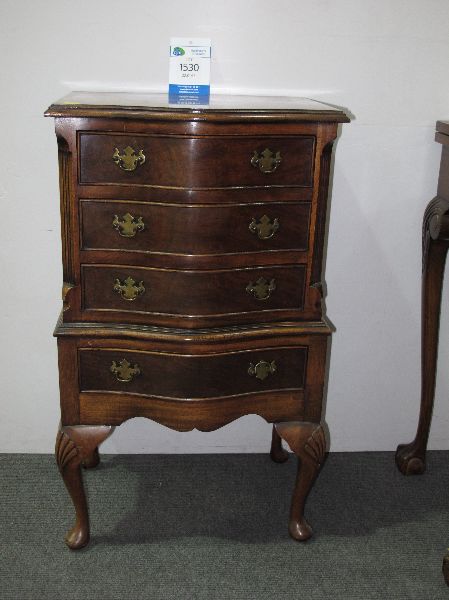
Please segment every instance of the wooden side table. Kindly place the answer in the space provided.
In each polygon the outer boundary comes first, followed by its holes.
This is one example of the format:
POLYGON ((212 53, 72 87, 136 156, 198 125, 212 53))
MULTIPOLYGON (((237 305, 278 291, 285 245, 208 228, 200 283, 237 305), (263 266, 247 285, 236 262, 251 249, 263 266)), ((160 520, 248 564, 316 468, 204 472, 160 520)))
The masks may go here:
MULTIPOLYGON (((437 195, 428 205, 425 211, 423 221, 422 244, 423 259, 422 268, 422 326, 421 349, 421 405, 416 437, 411 443, 399 445, 396 454, 396 463, 399 469, 404 475, 421 474, 425 471, 425 459, 434 400, 442 287, 446 258, 449 247, 449 121, 438 121, 436 127, 436 141, 442 144, 442 150, 437 195)), ((443 571, 446 582, 449 586, 449 550, 443 562, 443 571)))

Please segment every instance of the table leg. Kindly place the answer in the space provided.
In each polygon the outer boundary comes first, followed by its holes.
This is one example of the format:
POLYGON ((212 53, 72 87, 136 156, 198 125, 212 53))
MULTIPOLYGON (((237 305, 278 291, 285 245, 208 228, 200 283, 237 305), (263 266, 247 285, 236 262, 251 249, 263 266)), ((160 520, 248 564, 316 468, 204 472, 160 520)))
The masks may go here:
POLYGON ((80 549, 88 544, 90 535, 89 528, 88 510, 81 472, 81 465, 92 466, 95 461, 95 453, 99 444, 105 440, 112 432, 114 428, 110 426, 60 426, 57 436, 55 450, 57 463, 65 484, 74 504, 76 517, 75 524, 68 532, 65 538, 66 544, 72 549, 80 549))
POLYGON ((396 463, 400 471, 406 475, 423 473, 425 469, 425 458, 433 408, 436 374, 441 297, 445 262, 449 246, 448 231, 448 216, 444 215, 449 208, 449 202, 437 197, 429 203, 424 215, 423 226, 423 262, 422 287, 421 377, 421 402, 419 420, 415 439, 411 443, 398 446, 396 454, 396 463))
POLYGON ((94 468, 98 466, 100 462, 100 457, 98 449, 98 447, 96 447, 91 454, 91 455, 87 457, 84 461, 82 465, 85 469, 90 469, 94 468))
POLYGON ((447 585, 449 586, 449 547, 443 559, 443 563, 442 568, 444 578, 447 585))
POLYGON ((324 460, 326 445, 324 430, 321 424, 305 422, 287 422, 275 424, 275 428, 279 436, 287 442, 291 449, 298 456, 298 473, 292 499, 289 526, 289 533, 296 541, 305 541, 312 536, 312 529, 304 517, 304 508, 307 497, 314 481, 324 460))
POLYGON ((277 431, 275 425, 273 425, 272 434, 272 441, 271 445, 270 456, 273 461, 277 463, 282 463, 288 460, 289 454, 282 446, 282 440, 277 431))

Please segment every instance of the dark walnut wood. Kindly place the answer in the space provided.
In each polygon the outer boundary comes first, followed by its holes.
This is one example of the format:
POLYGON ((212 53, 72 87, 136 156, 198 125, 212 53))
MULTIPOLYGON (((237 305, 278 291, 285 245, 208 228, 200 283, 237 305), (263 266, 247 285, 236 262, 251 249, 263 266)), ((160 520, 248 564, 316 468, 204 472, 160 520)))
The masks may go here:
POLYGON ((82 237, 81 246, 83 250, 118 250, 130 253, 146 253, 210 255, 235 254, 254 252, 267 254, 280 250, 303 252, 308 248, 310 203, 275 203, 259 205, 245 204, 203 206, 91 200, 81 201, 82 226, 82 237))
POLYGON ((437 123, 441 130, 437 132, 437 138, 443 146, 437 197, 430 202, 425 211, 423 222, 422 245, 423 262, 422 267, 422 312, 421 335, 421 404, 417 430, 415 438, 411 443, 399 445, 396 454, 396 464, 404 475, 419 474, 425 472, 425 459, 433 408, 435 389, 441 298, 445 264, 449 245, 449 136, 444 128, 445 123, 437 123))
POLYGON ((168 94, 161 94, 94 92, 72 92, 50 106, 44 115, 55 117, 103 117, 114 118, 123 117, 131 119, 150 119, 167 121, 196 122, 204 121, 224 123, 243 122, 282 122, 289 121, 350 122, 344 111, 333 106, 306 98, 240 95, 211 95, 207 104, 190 106, 169 103, 168 94))
POLYGON ((73 550, 83 548, 89 541, 90 536, 87 503, 82 480, 80 466, 84 465, 87 469, 98 464, 98 445, 106 439, 112 432, 113 428, 109 426, 88 427, 84 426, 76 426, 74 427, 60 427, 57 436, 55 450, 57 464, 74 505, 76 517, 75 525, 68 532, 65 539, 67 545, 73 550))
MULTIPOLYGON (((314 122, 299 116, 295 122, 283 121, 277 113, 279 122, 273 123, 262 118, 246 123, 239 122, 238 113, 233 113, 232 122, 225 125, 209 120, 209 111, 203 121, 152 121, 111 118, 94 119, 82 117, 82 107, 78 109, 79 119, 58 118, 56 126, 59 144, 65 155, 66 174, 70 174, 71 184, 65 185, 64 222, 64 246, 71 261, 71 269, 66 268, 65 290, 70 290, 70 295, 65 297, 65 321, 87 321, 148 322, 148 316, 139 316, 134 312, 93 312, 83 310, 84 287, 82 277, 82 265, 117 264, 179 270, 210 269, 235 269, 259 266, 304 265, 306 275, 301 316, 294 310, 276 314, 276 320, 318 320, 321 316, 320 281, 326 217, 326 204, 330 163, 330 144, 337 134, 336 122, 314 122), (270 185, 198 189, 165 186, 123 184, 89 185, 79 183, 78 162, 78 131, 97 133, 105 130, 109 133, 126 131, 137 137, 151 134, 152 138, 167 132, 178 137, 196 135, 242 139, 246 136, 278 139, 281 132, 289 141, 314 138, 312 183, 311 187, 270 185), (203 205, 246 204, 258 203, 258 210, 279 201, 285 204, 310 202, 310 216, 308 221, 307 244, 305 248, 280 249, 274 239, 283 237, 282 228, 287 219, 278 217, 280 226, 274 237, 264 241, 264 252, 239 251, 238 236, 234 254, 230 250, 232 237, 225 225, 215 224, 216 239, 207 255, 197 248, 202 235, 194 233, 186 235, 186 239, 195 239, 196 247, 192 248, 193 242, 188 240, 184 250, 175 239, 176 248, 168 241, 165 254, 155 251, 144 253, 109 250, 84 249, 79 243, 83 213, 79 206, 92 199, 98 202, 107 200, 175 205, 182 204, 184 212, 191 208, 192 219, 202 213, 203 225, 207 230, 211 217, 206 222, 205 213, 198 212, 203 205), (216 247, 226 248, 225 253, 216 247)), ((208 318, 187 324, 187 319, 160 315, 157 322, 160 326, 199 327, 219 325, 221 321, 208 318)), ((296 239, 303 246, 304 219, 297 223, 293 212, 288 227, 297 228, 296 239)), ((161 221, 160 238, 168 240, 171 235, 171 226, 166 219, 161 221)), ((257 318, 240 313, 227 322, 257 322, 257 318)), ((183 167, 192 171, 203 168, 192 155, 192 163, 183 167)), ((249 223, 244 223, 244 228, 251 239, 256 236, 249 231, 249 223)), ((249 158, 247 168, 256 171, 249 158)), ((273 173, 259 173, 269 179, 277 170, 273 173)), ((144 236, 144 231, 136 233, 136 238, 144 236)), ((195 227, 198 232, 202 224, 197 222, 195 227)), ((273 317, 265 313, 267 323, 273 317)), ((110 157, 112 166, 120 169, 110 157)), ((260 219, 263 214, 250 216, 260 219)))
MULTIPOLYGON (((411 443, 399 445, 396 452, 396 463, 400 471, 405 475, 423 474, 426 468, 426 453, 433 408, 435 391, 441 301, 444 271, 449 244, 449 122, 438 121, 435 140, 442 144, 442 150, 437 195, 428 205, 424 213, 422 239, 422 304, 421 327, 421 400, 419 417, 416 435, 411 443)), ((443 560, 443 574, 446 584, 449 585, 449 550, 443 560)))
POLYGON ((312 172, 315 138, 306 136, 296 138, 271 136, 230 138, 223 136, 215 136, 195 138, 116 134, 117 135, 81 133, 79 139, 80 184, 105 184, 146 185, 195 189, 204 188, 254 186, 293 186, 310 187, 312 183, 312 172), (145 159, 132 170, 124 170, 114 162, 113 157, 117 148, 121 157, 128 146, 145 159), (253 166, 251 160, 255 153, 259 156, 267 149, 274 155, 280 154, 281 162, 272 172, 264 172, 257 166, 253 166), (195 168, 191 169, 192 157, 195 157, 195 168))
POLYGON ((444 214, 449 211, 449 200, 437 197, 429 203, 424 216, 423 229, 423 264, 422 289, 421 380, 421 405, 417 432, 414 440, 408 444, 399 445, 396 454, 396 462, 402 473, 407 475, 424 473, 425 467, 425 458, 433 408, 435 388, 438 345, 438 336, 442 288, 445 262, 449 246, 449 215, 444 214))
POLYGON ((301 318, 304 294, 305 267, 301 265, 252 269, 187 271, 150 269, 142 267, 128 266, 84 265, 82 269, 82 283, 84 290, 83 306, 86 319, 98 321, 105 320, 133 323, 138 322, 169 325, 174 316, 181 327, 216 326, 242 322, 268 322, 290 318, 301 318))
POLYGON ((96 331, 97 337, 90 331, 88 336, 62 333, 63 327, 57 329, 60 360, 60 379, 61 397, 68 399, 62 404, 63 421, 68 424, 118 424, 136 416, 146 417, 179 431, 187 431, 195 428, 206 431, 213 430, 246 414, 258 414, 270 422, 286 420, 320 420, 321 404, 328 331, 323 326, 311 334, 300 328, 277 327, 252 331, 238 330, 222 334, 212 330, 193 336, 186 331, 176 334, 122 329, 123 338, 113 337, 119 331, 119 325, 108 332, 107 328, 96 331), (129 366, 120 363, 125 359, 129 366), (257 364, 266 363, 257 369, 257 364))
POLYGON ((324 460, 326 448, 326 442, 324 430, 321 424, 302 422, 278 423, 274 426, 278 435, 287 442, 291 449, 298 456, 298 473, 291 506, 289 528, 290 535, 297 541, 305 541, 312 536, 312 529, 304 517, 305 502, 312 485, 324 460))
POLYGON ((296 390, 305 388, 305 371, 308 347, 290 348, 256 349, 248 351, 202 356, 186 356, 155 352, 136 352, 112 349, 79 349, 80 391, 111 391, 181 400, 186 399, 215 398, 286 389, 296 390), (134 371, 125 364, 138 365, 134 371), (260 362, 260 372, 253 372, 260 362), (264 366, 272 364, 272 370, 264 366), (117 368, 110 368, 114 363, 117 368))
POLYGON ((162 95, 74 93, 50 107, 46 114, 55 117, 59 156, 63 260, 62 313, 56 328, 60 380, 61 426, 56 445, 57 462, 75 507, 76 523, 65 539, 72 550, 87 545, 89 538, 88 514, 80 467, 93 468, 99 463, 98 446, 116 426, 133 417, 145 417, 178 431, 212 431, 245 415, 256 414, 274 425, 270 456, 276 462, 284 462, 290 454, 282 447, 282 438, 299 458, 300 468, 293 496, 289 530, 294 539, 306 540, 312 532, 304 517, 304 502, 324 457, 325 441, 321 424, 328 339, 331 332, 322 309, 322 265, 332 147, 339 123, 349 121, 343 110, 308 100, 286 98, 212 97, 209 106, 170 106, 162 95))
POLYGON ((86 458, 82 465, 85 469, 90 469, 94 468, 98 466, 100 462, 100 457, 98 447, 94 449, 94 450, 88 458, 86 458))
POLYGON ((442 568, 444 579, 447 585, 449 586, 449 549, 448 549, 443 559, 443 563, 442 568))
POLYGON ((289 457, 289 453, 283 448, 282 443, 282 439, 278 433, 275 425, 273 425, 272 432, 272 442, 270 452, 270 456, 273 461, 278 463, 282 463, 287 461, 289 457))

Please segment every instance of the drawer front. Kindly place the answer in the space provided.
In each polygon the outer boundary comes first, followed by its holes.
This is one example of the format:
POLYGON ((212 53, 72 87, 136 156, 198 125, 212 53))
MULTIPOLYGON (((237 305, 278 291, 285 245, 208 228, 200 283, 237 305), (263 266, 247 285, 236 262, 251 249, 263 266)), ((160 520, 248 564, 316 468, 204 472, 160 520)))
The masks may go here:
POLYGON ((120 349, 79 349, 79 376, 81 392, 120 392, 172 399, 200 399, 226 397, 267 391, 304 388, 307 359, 307 347, 294 347, 257 350, 212 355, 188 356, 142 351, 136 352, 120 349))
POLYGON ((208 255, 247 252, 261 252, 269 250, 307 250, 309 233, 310 203, 284 204, 276 203, 259 205, 201 206, 168 205, 126 202, 111 202, 84 200, 81 204, 82 248, 178 254, 208 255))
POLYGON ((235 315, 237 313, 255 313, 260 315, 260 311, 268 311, 302 309, 305 283, 305 269, 304 265, 250 269, 187 271, 103 265, 83 265, 82 271, 83 309, 94 311, 117 311, 128 314, 128 319, 134 314, 152 314, 152 322, 157 323, 157 315, 194 317, 235 315))
POLYGON ((171 136, 79 133, 79 179, 82 184, 146 185, 195 189, 204 188, 246 186, 287 186, 310 187, 312 183, 315 138, 311 136, 258 137, 214 136, 190 138, 171 136))

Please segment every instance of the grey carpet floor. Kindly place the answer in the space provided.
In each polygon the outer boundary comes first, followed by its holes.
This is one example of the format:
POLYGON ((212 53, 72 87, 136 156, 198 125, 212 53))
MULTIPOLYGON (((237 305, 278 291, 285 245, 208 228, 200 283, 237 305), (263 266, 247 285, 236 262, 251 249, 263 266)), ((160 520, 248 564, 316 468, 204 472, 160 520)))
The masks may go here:
POLYGON ((441 574, 442 557, 449 542, 449 452, 430 452, 426 475, 406 478, 395 469, 393 453, 336 453, 329 456, 308 500, 307 515, 317 534, 306 545, 293 542, 286 534, 290 495, 295 475, 295 459, 283 465, 272 464, 267 455, 195 455, 103 456, 101 466, 85 474, 91 510, 92 541, 87 549, 71 553, 61 540, 73 517, 72 507, 50 455, 0 455, 0 600, 104 600, 291 600, 296 599, 325 600, 448 600, 449 593, 441 574))

